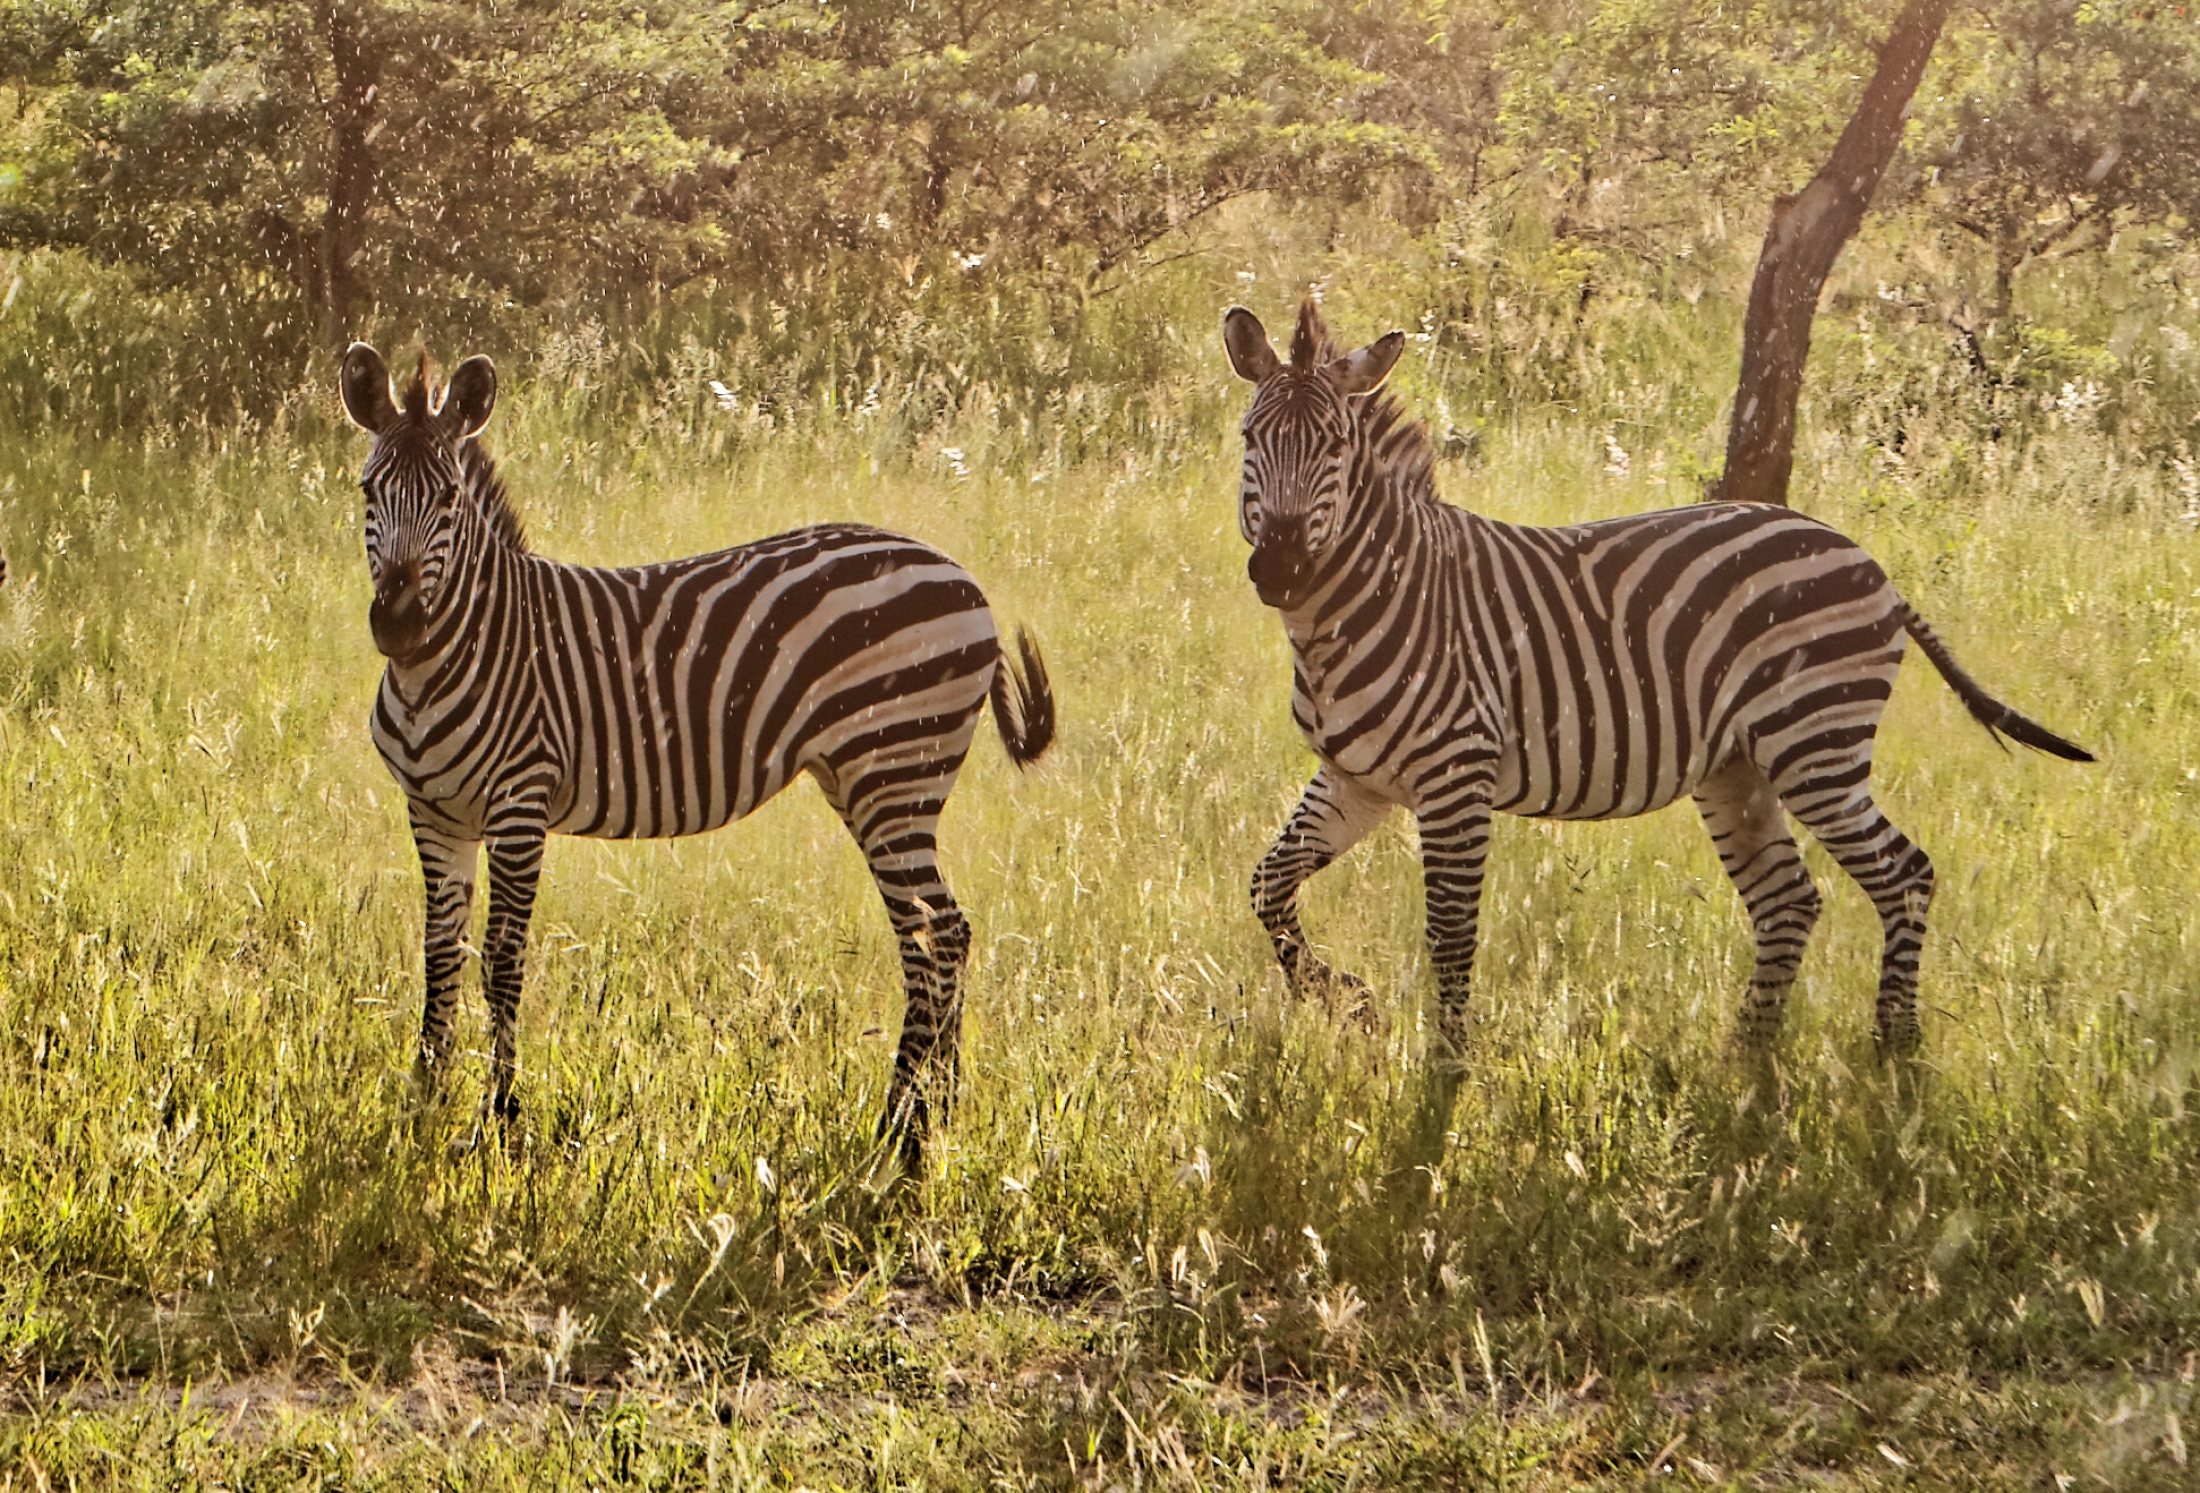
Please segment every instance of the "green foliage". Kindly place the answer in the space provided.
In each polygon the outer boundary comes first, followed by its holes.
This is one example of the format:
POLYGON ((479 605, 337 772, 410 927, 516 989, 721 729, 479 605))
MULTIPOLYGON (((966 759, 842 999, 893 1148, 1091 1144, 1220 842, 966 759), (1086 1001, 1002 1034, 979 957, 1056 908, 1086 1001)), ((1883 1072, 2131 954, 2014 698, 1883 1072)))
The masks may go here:
POLYGON ((1885 23, 1878 8, 1804 0, 1740 7, 1709 0, 1562 0, 1512 12, 1505 111, 1508 133, 1540 158, 1557 182, 1577 192, 1573 211, 1610 219, 1615 200, 1649 211, 1637 230, 1650 229, 1664 216, 1657 208, 1692 207, 1726 192, 1776 190, 1796 184, 1795 173, 1824 154, 1855 101, 1830 82, 1865 70, 1863 42, 1885 23), (1591 189, 1602 189, 1602 214, 1591 189))
POLYGON ((2063 246, 2099 245, 2120 225, 2187 221, 2200 206, 2200 45, 2188 20, 2171 8, 2130 0, 2074 5, 2058 0, 2008 0, 1989 9, 1986 25, 1951 28, 1918 111, 1909 177, 1894 192, 1924 205, 1933 220, 1973 235, 1993 252, 1993 278, 1988 317, 2009 315, 2014 274, 2026 261, 2063 246))
POLYGON ((4 17, 19 88, 38 86, 20 131, 30 152, 0 219, 0 232, 17 244, 69 245, 138 270, 151 284, 264 302, 278 319, 293 313, 331 340, 378 298, 405 315, 483 316, 505 301, 538 302, 588 277, 612 284, 659 275, 705 252, 713 232, 648 208, 648 198, 706 163, 708 150, 669 129, 657 99, 665 55, 686 40, 681 27, 549 7, 487 8, 425 0, 278 0, 278 4, 145 6, 114 12, 66 3, 13 5, 4 17))
MULTIPOLYGON (((0 235, 31 254, 34 327, 0 311, 0 398, 27 415, 111 425, 266 417, 318 394, 328 345, 356 332, 514 358, 594 346, 591 401, 616 425, 672 399, 700 419, 712 377, 774 424, 807 412, 882 411, 879 449, 899 454, 982 411, 1018 449, 1074 427, 1070 456, 1148 438, 1151 407, 1185 408, 1213 305, 1321 278, 1381 284, 1385 314, 1432 337, 1442 425, 1461 444, 1489 421, 1562 409, 1638 427, 1695 429, 1723 398, 1756 213, 1815 169, 1848 111, 1880 16, 1826 0, 1743 7, 1656 0, 1531 6, 1271 0, 1257 9, 1153 4, 770 4, 590 11, 358 0, 104 10, 72 0, 15 0, 0 9, 0 65, 18 105, 0 151, 0 235)), ((1900 290, 1868 307, 1879 348, 1901 344, 1907 373, 1973 406, 1980 438, 2019 437, 2087 381, 2158 462, 2177 460, 2183 355, 2160 328, 2183 308, 2193 40, 2148 8, 2025 3, 1952 20, 1887 201, 1909 208, 1868 272, 1900 290), (2117 228, 2115 263, 2084 273, 2099 294, 2068 294, 2063 259, 2016 279, 2045 249, 2107 244, 2093 223, 2117 228)))
POLYGON ((684 125, 730 152, 735 165, 713 212, 736 242, 726 264, 796 270, 832 250, 863 252, 913 275, 978 269, 1063 274, 1070 285, 1088 284, 1225 203, 1259 191, 1350 204, 1386 172, 1431 164, 1410 131, 1365 117, 1387 78, 1341 55, 1343 38, 1325 35, 1323 7, 1284 3, 1251 9, 1126 3, 1075 5, 1049 0, 1017 6, 855 4, 824 13, 789 7, 775 27, 749 22, 736 48, 732 83, 697 92, 684 125))

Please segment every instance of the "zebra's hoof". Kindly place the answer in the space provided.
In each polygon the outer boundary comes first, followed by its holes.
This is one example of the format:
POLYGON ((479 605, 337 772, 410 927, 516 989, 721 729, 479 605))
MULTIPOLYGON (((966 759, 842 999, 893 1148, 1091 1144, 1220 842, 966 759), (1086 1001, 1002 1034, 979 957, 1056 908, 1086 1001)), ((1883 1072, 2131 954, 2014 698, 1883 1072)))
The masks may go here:
POLYGON ((468 1158, 480 1147, 484 1133, 484 1128, 478 1119, 461 1133, 452 1136, 444 1142, 442 1149, 446 1159, 455 1162, 468 1158))
POLYGON ((1779 1031, 1778 1026, 1743 1023, 1737 1025, 1731 1036, 1729 1046, 1730 1054, 1738 1060, 1749 1063, 1761 1063, 1770 1059, 1775 1053, 1779 1031))
POLYGON ((925 1138, 929 1128, 928 1106, 921 1100, 911 1097, 890 1105, 881 1116, 877 1130, 877 1138, 881 1148, 891 1147, 903 1176, 912 1180, 921 1173, 925 1138))
POLYGON ((1905 1024, 1899 1024, 1890 1029, 1882 1028, 1875 1031, 1875 1045, 1878 1058, 1883 1063, 1906 1061, 1915 1057, 1921 1047, 1922 1035, 1920 1027, 1914 1020, 1905 1024))
POLYGON ((1317 1002, 1366 1029, 1371 1029, 1373 1021, 1373 993, 1371 987, 1356 975, 1321 964, 1310 964, 1292 986, 1292 993, 1301 999, 1317 1002))
POLYGON ((1372 1034, 1376 1024, 1375 1004, 1371 987, 1347 975, 1350 983, 1341 987, 1331 1003, 1340 1016, 1358 1027, 1363 1034, 1372 1034))
POLYGON ((1425 1066, 1433 1076, 1454 1086, 1467 1075, 1469 1068, 1469 1055, 1466 1042, 1461 1039, 1438 1034, 1430 1043, 1425 1054, 1425 1066))

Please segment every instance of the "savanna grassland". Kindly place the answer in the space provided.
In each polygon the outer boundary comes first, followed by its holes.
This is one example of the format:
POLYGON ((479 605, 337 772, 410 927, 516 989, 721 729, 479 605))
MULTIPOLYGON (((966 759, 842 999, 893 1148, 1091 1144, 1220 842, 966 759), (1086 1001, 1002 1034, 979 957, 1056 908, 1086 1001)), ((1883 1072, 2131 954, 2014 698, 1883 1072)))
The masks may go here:
MULTIPOLYGON (((1724 1047, 1751 953, 1742 910, 1689 809, 1621 825, 1499 824, 1478 970, 1479 1050, 1451 1107, 1432 1103, 1416 850, 1402 818, 1312 885, 1311 934, 1379 992, 1367 1026, 1289 998, 1243 896, 1249 870, 1312 767, 1289 725, 1287 645, 1244 581, 1229 382, 1205 281, 1124 306, 1110 335, 1167 342, 1182 375, 1031 400, 980 381, 947 400, 887 381, 838 409, 774 401, 770 359, 691 340, 637 384, 596 331, 512 360, 488 441, 543 552, 607 564, 691 552, 830 517, 878 522, 942 544, 1043 641, 1063 709, 1057 749, 1020 775, 983 733, 944 825, 945 863, 975 923, 962 1100, 920 1175, 900 1179, 871 1139, 899 1015, 894 950, 854 848, 807 784, 725 833, 675 844, 553 843, 536 918, 522 1036, 524 1118, 507 1146, 478 1126, 485 1021, 471 994, 453 1102, 423 1112, 407 1078, 420 999, 419 884, 402 807, 364 731, 375 678, 355 478, 363 449, 322 378, 263 420, 154 419, 96 436, 30 423, 0 440, 0 506, 14 561, 0 631, 0 1487, 1579 1487, 1668 1478, 1730 1486, 2187 1487, 2200 1333, 2200 1156, 2192 1126, 2200 989, 2200 610, 2189 463, 2143 454, 2081 374, 2029 387, 2006 433, 1963 401, 1930 326, 1903 341, 1855 310, 1898 257, 1882 243, 1843 284, 1815 364, 1795 501, 1863 540, 1988 688, 2100 754, 2091 768, 2001 751, 1913 657, 1879 739, 1880 799, 1939 865, 1920 1060, 1883 1067, 1868 1039, 1880 935, 1866 900, 1812 847, 1827 906, 1774 1062, 1751 1067, 1724 1047)), ((1505 519, 1557 523, 1689 500, 1717 451, 1735 310, 1700 285, 1576 320, 1571 398, 1486 400, 1434 340, 1415 345, 1398 386, 1437 423, 1448 498, 1505 519)), ((1412 283, 1371 273, 1334 282, 1330 311, 1347 335, 1417 322, 1412 283)), ((1276 319, 1292 283, 1263 260, 1237 287, 1276 319)), ((61 271, 18 260, 29 304, 62 302, 61 271)))

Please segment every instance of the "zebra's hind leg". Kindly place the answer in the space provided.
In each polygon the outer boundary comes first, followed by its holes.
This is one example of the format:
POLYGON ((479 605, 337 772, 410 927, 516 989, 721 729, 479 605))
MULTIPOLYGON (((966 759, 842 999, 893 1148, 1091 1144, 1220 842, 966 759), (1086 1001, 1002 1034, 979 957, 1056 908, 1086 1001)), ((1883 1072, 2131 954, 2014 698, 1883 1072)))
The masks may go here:
POLYGON ((1356 977, 1333 969, 1308 949, 1298 914, 1298 894, 1308 879, 1351 849, 1384 818, 1393 806, 1325 765, 1311 780, 1278 836, 1253 873, 1251 891, 1252 908, 1269 935, 1290 988, 1296 995, 1326 998, 1341 994, 1349 999, 1356 1015, 1365 1008, 1367 987, 1356 977))
POLYGON ((935 1116, 951 1104, 958 1074, 961 1019, 961 978, 971 938, 968 924, 937 864, 936 835, 939 814, 968 744, 967 727, 956 750, 915 783, 907 772, 881 773, 842 798, 822 773, 819 779, 865 856, 898 940, 906 1009, 879 1133, 898 1136, 903 1164, 912 1171, 921 1161, 923 1143, 935 1116))
POLYGON ((959 1074, 961 1011, 960 980, 970 941, 968 920, 942 883, 931 895, 918 898, 885 895, 888 914, 896 932, 904 978, 905 1011, 879 1134, 898 1136, 902 1163, 910 1170, 917 1168, 936 1113, 942 1116, 951 1107, 959 1074))
POLYGON ((1749 1052, 1768 1048, 1776 1038, 1802 955, 1820 911, 1821 902, 1785 820, 1778 795, 1759 767, 1747 757, 1738 755, 1701 781, 1694 799, 1725 870, 1745 903, 1755 936, 1755 963, 1749 988, 1738 1015, 1734 1036, 1737 1047, 1749 1052))
POLYGON ((1922 1037, 1916 1007, 1919 962, 1934 885, 1934 871, 1927 854, 1884 817, 1870 796, 1867 758, 1834 771, 1818 770, 1796 784, 1775 780, 1788 811, 1801 821, 1868 895, 1882 919, 1884 939, 1881 978, 1875 1014, 1875 1036, 1883 1052, 1901 1055, 1914 1050, 1922 1037))

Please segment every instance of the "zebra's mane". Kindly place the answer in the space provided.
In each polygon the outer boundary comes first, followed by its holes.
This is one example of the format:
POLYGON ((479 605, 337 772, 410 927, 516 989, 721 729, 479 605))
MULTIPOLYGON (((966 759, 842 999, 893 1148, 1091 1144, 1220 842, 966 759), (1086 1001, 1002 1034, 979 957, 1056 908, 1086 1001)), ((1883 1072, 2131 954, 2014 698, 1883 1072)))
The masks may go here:
POLYGON ((493 460, 476 439, 469 439, 460 446, 459 455, 462 485, 473 497, 494 538, 506 549, 521 554, 532 553, 522 520, 512 504, 493 460))
POLYGON ((1360 420, 1366 446, 1376 454, 1378 470, 1392 496, 1401 501, 1435 504, 1434 455, 1425 422, 1409 413, 1398 397, 1385 390, 1365 400, 1360 420))
MULTIPOLYGON (((1357 402, 1357 419, 1364 446, 1376 456, 1377 478, 1396 500, 1437 503, 1434 481, 1434 457, 1425 422, 1410 414, 1396 395, 1385 389, 1357 402)), ((1331 337, 1315 299, 1310 295, 1303 300, 1290 351, 1290 365, 1297 373, 1309 373, 1344 354, 1331 337)))
MULTIPOLYGON (((461 441, 457 448, 461 490, 472 499, 496 542, 505 549, 522 554, 532 553, 522 520, 511 503, 494 461, 474 437, 461 441)), ((426 355, 423 349, 401 404, 402 416, 427 439, 440 440, 445 435, 438 422, 441 402, 430 395, 426 355)))

